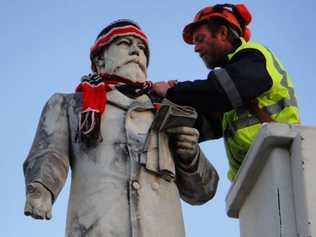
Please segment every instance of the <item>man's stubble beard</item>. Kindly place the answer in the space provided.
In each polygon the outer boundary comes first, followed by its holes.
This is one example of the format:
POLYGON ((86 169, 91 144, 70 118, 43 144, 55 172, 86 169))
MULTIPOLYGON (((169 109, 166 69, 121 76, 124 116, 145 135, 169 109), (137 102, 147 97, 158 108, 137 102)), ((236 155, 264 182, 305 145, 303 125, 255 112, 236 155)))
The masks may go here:
POLYGON ((227 56, 223 53, 219 58, 218 56, 215 58, 210 58, 212 57, 208 55, 207 57, 202 58, 202 60, 207 68, 211 70, 217 67, 222 67, 226 65, 228 61, 228 60, 227 56))
POLYGON ((205 65, 208 69, 213 69, 214 67, 211 61, 207 59, 203 59, 205 58, 202 59, 205 65))

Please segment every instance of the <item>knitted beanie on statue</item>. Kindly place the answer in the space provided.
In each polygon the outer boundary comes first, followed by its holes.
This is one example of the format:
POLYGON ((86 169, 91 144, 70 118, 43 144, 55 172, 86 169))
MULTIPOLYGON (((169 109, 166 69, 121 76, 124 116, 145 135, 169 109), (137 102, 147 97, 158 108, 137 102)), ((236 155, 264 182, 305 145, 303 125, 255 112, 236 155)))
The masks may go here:
POLYGON ((146 47, 146 49, 145 53, 147 57, 147 65, 148 67, 149 57, 149 50, 147 37, 140 27, 137 23, 131 20, 127 19, 121 19, 116 21, 115 21, 110 24, 103 29, 98 35, 94 44, 91 48, 90 53, 91 67, 93 72, 96 72, 96 68, 93 61, 93 58, 97 56, 104 48, 105 47, 111 43, 115 38, 123 36, 127 36, 131 35, 140 38, 144 43, 146 47))

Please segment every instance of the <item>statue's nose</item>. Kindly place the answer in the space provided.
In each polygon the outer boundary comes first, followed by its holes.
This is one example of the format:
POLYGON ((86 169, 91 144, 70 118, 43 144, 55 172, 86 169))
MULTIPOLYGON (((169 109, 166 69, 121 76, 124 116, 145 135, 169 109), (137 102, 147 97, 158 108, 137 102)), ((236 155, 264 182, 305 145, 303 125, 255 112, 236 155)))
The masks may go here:
POLYGON ((130 47, 129 51, 129 55, 135 55, 139 56, 139 50, 140 50, 136 44, 132 44, 130 47))

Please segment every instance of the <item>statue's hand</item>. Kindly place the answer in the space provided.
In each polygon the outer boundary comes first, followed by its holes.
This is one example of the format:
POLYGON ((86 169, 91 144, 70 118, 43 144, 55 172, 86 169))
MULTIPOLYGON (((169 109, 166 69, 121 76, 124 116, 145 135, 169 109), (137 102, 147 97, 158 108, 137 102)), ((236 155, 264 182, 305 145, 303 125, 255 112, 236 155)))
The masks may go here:
POLYGON ((31 216, 36 219, 46 219, 48 220, 52 218, 51 209, 52 211, 52 196, 51 192, 44 187, 41 183, 33 182, 35 183, 30 183, 27 187, 27 193, 26 202, 25 206, 24 213, 27 216, 31 216))
POLYGON ((188 164, 191 163, 197 154, 199 150, 198 141, 199 137, 199 133, 197 129, 190 127, 186 127, 182 126, 184 127, 176 127, 167 129, 167 132, 171 138, 171 142, 175 147, 174 146, 175 151, 178 156, 182 161, 183 162, 188 164))

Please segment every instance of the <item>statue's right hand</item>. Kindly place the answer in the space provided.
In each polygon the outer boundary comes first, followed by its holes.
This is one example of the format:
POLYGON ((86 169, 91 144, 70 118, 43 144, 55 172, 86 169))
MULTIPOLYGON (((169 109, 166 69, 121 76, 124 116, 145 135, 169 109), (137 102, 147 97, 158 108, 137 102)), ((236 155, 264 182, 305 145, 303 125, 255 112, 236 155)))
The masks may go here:
POLYGON ((27 185, 27 191, 26 202, 25 206, 24 213, 27 216, 31 216, 36 219, 46 219, 48 220, 52 218, 52 213, 51 215, 52 207, 52 196, 51 192, 47 189, 40 183, 35 182, 27 185))

